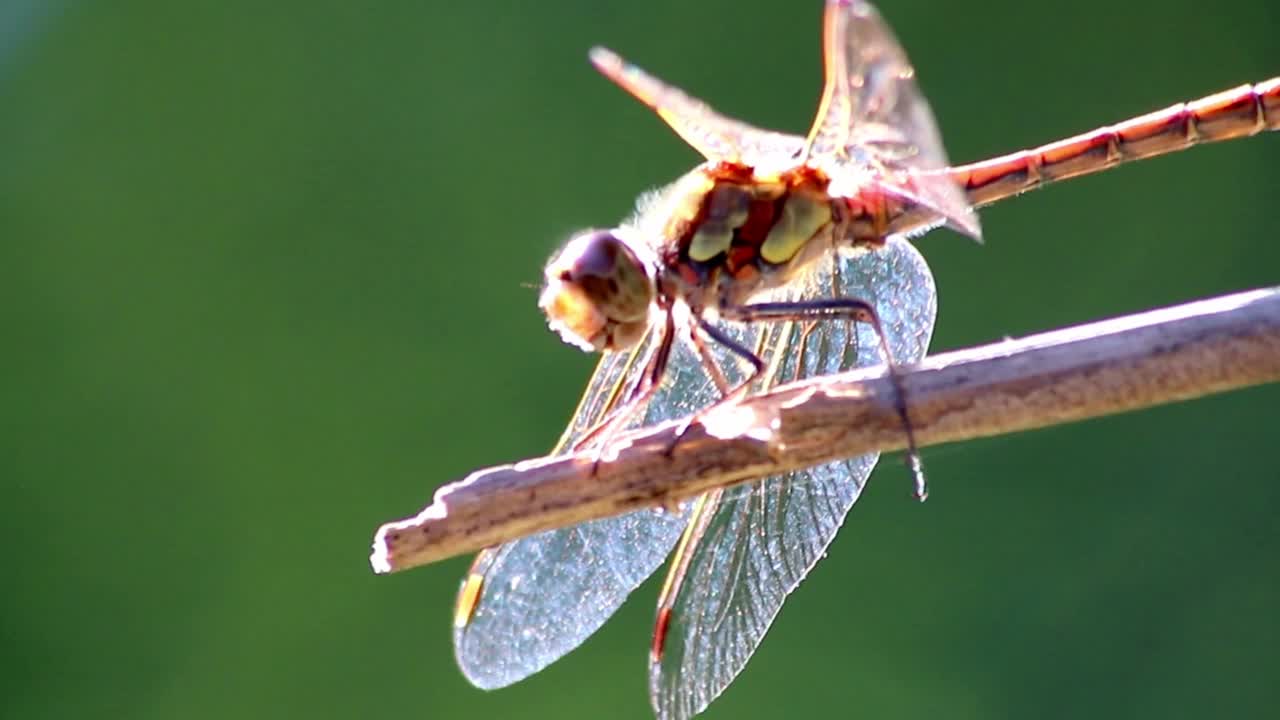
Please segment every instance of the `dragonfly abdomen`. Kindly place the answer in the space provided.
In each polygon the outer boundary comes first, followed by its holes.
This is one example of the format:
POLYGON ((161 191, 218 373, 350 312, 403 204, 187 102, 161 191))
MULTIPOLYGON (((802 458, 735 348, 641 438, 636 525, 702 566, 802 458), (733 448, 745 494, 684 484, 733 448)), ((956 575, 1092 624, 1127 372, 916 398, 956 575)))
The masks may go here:
POLYGON ((1280 128, 1280 78, 1253 85, 1246 85, 1174 106, 1033 149, 946 170, 965 191, 973 206, 980 206, 1060 180, 1098 172, 1126 162, 1179 151, 1195 145, 1250 136, 1261 132, 1280 128))

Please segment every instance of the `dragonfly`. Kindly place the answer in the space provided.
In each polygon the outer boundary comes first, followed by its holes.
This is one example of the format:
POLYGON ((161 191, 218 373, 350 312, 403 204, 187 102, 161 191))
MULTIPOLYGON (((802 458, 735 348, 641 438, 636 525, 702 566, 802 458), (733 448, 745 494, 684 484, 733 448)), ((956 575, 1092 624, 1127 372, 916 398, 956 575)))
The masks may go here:
MULTIPOLYGON (((549 265, 540 305, 564 340, 603 355, 554 454, 606 446, 615 428, 642 426, 696 414, 729 396, 758 392, 780 383, 864 366, 915 362, 925 355, 936 315, 936 290, 928 265, 908 240, 942 225, 980 240, 976 208, 1061 180, 1209 142, 1243 137, 1280 127, 1280 78, 1235 88, 1029 150, 953 167, 907 56, 875 8, 859 0, 827 0, 823 16, 824 85, 816 117, 806 137, 761 129, 733 119, 600 47, 589 54, 597 70, 654 111, 706 161, 668 186, 640 197, 635 214, 615 228, 577 233, 549 265)), ((618 609, 629 594, 671 556, 660 594, 649 656, 649 695, 658 718, 680 720, 701 713, 741 672, 791 593, 825 552, 879 460, 872 454, 711 491, 679 507, 641 511, 530 536, 481 552, 459 587, 454 616, 455 655, 466 678, 483 689, 503 687, 537 672, 581 644, 618 609)))

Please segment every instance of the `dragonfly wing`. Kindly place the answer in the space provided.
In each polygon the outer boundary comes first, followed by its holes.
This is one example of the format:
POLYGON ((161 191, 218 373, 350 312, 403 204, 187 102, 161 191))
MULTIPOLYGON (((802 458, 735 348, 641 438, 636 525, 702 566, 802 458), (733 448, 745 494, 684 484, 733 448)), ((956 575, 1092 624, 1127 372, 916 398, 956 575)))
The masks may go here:
MULTIPOLYGON (((614 613, 628 595, 664 561, 686 524, 687 509, 671 511, 645 510, 531 536, 480 552, 460 589, 455 610, 454 634, 455 654, 461 670, 472 683, 487 690, 508 685, 536 672, 582 643, 614 613)), ((650 336, 634 352, 605 354, 593 375, 575 415, 558 446, 557 453, 570 446, 603 418, 635 380, 654 344, 650 336)), ((680 343, 676 347, 668 371, 668 380, 635 424, 649 424, 687 414, 719 397, 691 352, 680 343)))
MULTIPOLYGON (((741 671, 758 646, 788 596, 824 554, 879 458, 875 453, 774 477, 709 494, 693 505, 692 516, 674 558, 659 603, 650 663, 650 692, 655 711, 661 720, 682 720, 704 710, 741 671)), ((892 237, 884 249, 842 260, 842 285, 834 294, 867 299, 878 309, 896 359, 908 363, 924 356, 936 314, 936 291, 926 262, 907 241, 892 237)), ((798 353, 803 328, 783 323, 764 327, 761 345, 777 363, 777 382, 880 363, 877 339, 866 326, 858 326, 856 340, 842 322, 825 322, 814 327, 803 353, 798 353)), ((806 296, 832 296, 832 273, 820 273, 802 291, 806 296)), ((782 294, 775 299, 797 299, 782 294)))
POLYGON ((603 47, 594 47, 590 53, 590 60, 602 74, 657 113, 681 138, 711 162, 732 162, 756 166, 775 158, 795 158, 804 143, 801 137, 761 129, 719 114, 704 102, 660 80, 603 47))
POLYGON ((825 78, 823 95, 815 121, 806 141, 805 156, 832 176, 832 194, 851 195, 871 179, 887 185, 909 198, 934 209, 950 227, 976 239, 981 237, 980 224, 962 189, 945 174, 927 172, 950 166, 931 110, 917 84, 915 70, 892 32, 871 4, 858 0, 828 0, 824 14, 823 43, 825 78))
POLYGON ((508 685, 539 671, 582 643, 618 609, 632 590, 645 580, 666 558, 685 524, 685 513, 639 512, 528 537, 479 554, 459 596, 459 605, 465 605, 469 585, 477 582, 482 593, 468 618, 461 606, 454 623, 456 661, 466 677, 479 688, 492 689, 508 685))

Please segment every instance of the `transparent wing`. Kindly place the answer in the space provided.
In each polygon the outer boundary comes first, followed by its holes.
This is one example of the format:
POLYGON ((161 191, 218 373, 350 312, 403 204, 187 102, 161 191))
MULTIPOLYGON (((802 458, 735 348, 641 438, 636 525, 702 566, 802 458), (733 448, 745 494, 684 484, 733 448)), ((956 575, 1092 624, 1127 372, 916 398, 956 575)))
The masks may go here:
MULTIPOLYGON (((488 689, 505 686, 533 674, 582 643, 612 615, 630 593, 665 560, 687 522, 687 509, 672 512, 646 510, 534 535, 480 552, 460 589, 456 606, 454 629, 455 654, 461 670, 474 685, 488 689)), ((556 449, 561 452, 599 422, 620 399, 620 395, 635 382, 654 343, 651 334, 634 352, 605 354, 592 377, 577 411, 556 449)), ((645 425, 685 415, 712 403, 719 396, 690 350, 677 343, 663 388, 632 425, 645 425)))
POLYGON ((685 141, 710 161, 736 162, 756 167, 779 163, 780 159, 796 157, 803 144, 803 139, 797 136, 764 130, 721 115, 704 102, 656 78, 602 46, 590 51, 590 60, 601 73, 653 110, 685 141))
POLYGON ((933 114, 917 85, 914 68, 888 26, 870 4, 859 0, 828 0, 824 14, 823 43, 825 78, 823 96, 803 153, 810 163, 823 168, 832 179, 831 194, 850 196, 873 180, 914 201, 934 209, 950 227, 975 238, 981 238, 980 225, 961 188, 943 174, 920 172, 945 168, 949 164, 933 114))
MULTIPOLYGON (((736 677, 760 643, 784 601, 826 551, 879 457, 870 454, 707 494, 695 504, 687 530, 672 561, 670 573, 659 602, 650 666, 651 701, 660 720, 684 719, 704 710, 736 677)), ((933 328, 937 296, 929 267, 907 241, 892 237, 884 249, 841 260, 840 285, 832 292, 833 275, 827 262, 800 289, 777 295, 775 299, 845 296, 870 300, 880 313, 896 362, 911 362, 923 357, 933 328)), ((880 363, 875 334, 859 324, 854 338, 843 322, 818 323, 805 338, 804 328, 785 323, 735 330, 741 340, 759 333, 759 344, 777 382, 880 363)))

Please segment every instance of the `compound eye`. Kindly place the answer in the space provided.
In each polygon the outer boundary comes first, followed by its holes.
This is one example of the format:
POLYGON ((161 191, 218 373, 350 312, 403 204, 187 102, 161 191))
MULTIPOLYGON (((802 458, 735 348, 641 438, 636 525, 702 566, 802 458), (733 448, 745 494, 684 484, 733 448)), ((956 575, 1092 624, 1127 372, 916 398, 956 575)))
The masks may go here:
MULTIPOLYGON (((606 230, 594 230, 579 236, 571 242, 571 247, 576 246, 576 256, 573 261, 572 274, 579 279, 589 277, 610 278, 615 276, 620 256, 631 253, 624 244, 613 232, 606 230)), ((568 247, 566 253, 570 252, 568 247)))
POLYGON ((591 230, 574 237, 547 269, 547 284, 540 303, 555 329, 571 343, 594 349, 618 348, 624 334, 619 330, 647 321, 649 308, 655 294, 647 268, 632 249, 615 232, 607 230, 591 230))
POLYGON ((576 284, 583 292, 609 320, 617 322, 634 322, 647 317, 654 293, 646 268, 629 246, 611 230, 593 230, 574 238, 565 249, 563 256, 568 262, 559 279, 576 284))

